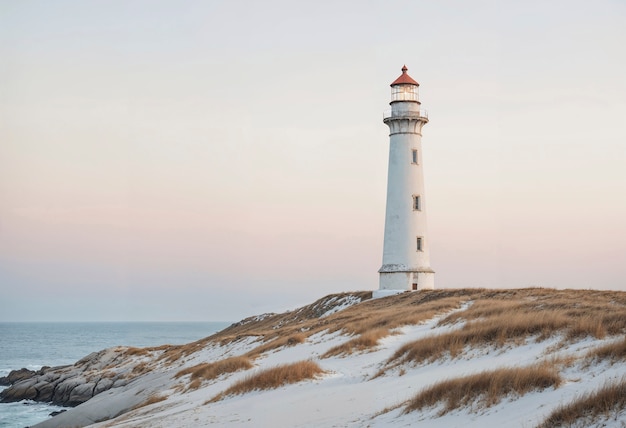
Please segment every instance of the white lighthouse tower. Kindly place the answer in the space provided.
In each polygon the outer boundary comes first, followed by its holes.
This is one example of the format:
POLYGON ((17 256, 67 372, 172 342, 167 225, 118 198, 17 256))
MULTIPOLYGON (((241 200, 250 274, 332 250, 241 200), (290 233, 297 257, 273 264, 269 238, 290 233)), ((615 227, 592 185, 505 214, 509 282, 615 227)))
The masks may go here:
POLYGON ((379 271, 380 275, 378 296, 408 290, 434 289, 434 271, 430 268, 429 253, 429 243, 427 235, 426 204, 424 192, 423 161, 421 144, 422 128, 428 121, 427 112, 421 109, 418 92, 419 84, 407 74, 407 67, 403 66, 401 75, 391 85, 391 110, 384 113, 384 123, 390 127, 390 142, 383 258, 383 264, 379 271))

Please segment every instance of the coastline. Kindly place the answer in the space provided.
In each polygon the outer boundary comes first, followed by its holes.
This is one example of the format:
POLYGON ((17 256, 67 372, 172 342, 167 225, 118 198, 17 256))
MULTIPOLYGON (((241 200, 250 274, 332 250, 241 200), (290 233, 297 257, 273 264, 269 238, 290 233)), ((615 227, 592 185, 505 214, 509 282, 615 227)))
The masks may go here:
MULTIPOLYGON (((207 336, 228 326, 230 322, 86 322, 0 322, 0 339, 3 345, 0 349, 0 377, 6 376, 13 370, 24 368, 36 371, 45 366, 59 366, 72 365, 89 354, 108 348, 126 344, 135 347, 158 346, 166 343, 179 344, 187 343, 207 336)), ((51 412, 67 409, 66 407, 26 400, 18 403, 0 403, 0 428, 8 428, 29 426, 48 419, 51 412)), ((7 388, 0 386, 0 391, 7 388)))
MULTIPOLYGON (((389 426, 492 428, 504 426, 540 426, 565 403, 575 403, 582 394, 591 394, 615 383, 626 389, 626 372, 622 363, 626 347, 626 296, 625 292, 529 288, 525 289, 465 289, 412 292, 371 300, 371 292, 344 293, 326 296, 309 305, 282 314, 263 314, 242 320, 212 336, 184 345, 155 347, 147 349, 120 347, 96 354, 72 368, 85 379, 78 384, 92 383, 102 378, 121 379, 127 383, 102 392, 77 407, 39 424, 36 428, 57 428, 75 426, 134 428, 178 428, 219 425, 254 427, 389 426), (442 391, 465 391, 453 408, 447 409, 445 395, 417 411, 410 404, 432 387, 442 391), (478 378, 491 392, 493 380, 512 386, 523 373, 531 386, 512 390, 495 388, 496 396, 486 402, 484 389, 463 387, 478 378), (449 388, 449 381, 462 387, 449 388), (312 372, 302 371, 302 367, 312 367, 312 372)), ((581 413, 581 425, 617 428, 626 420, 626 409, 617 402, 614 412, 597 414, 581 413)))

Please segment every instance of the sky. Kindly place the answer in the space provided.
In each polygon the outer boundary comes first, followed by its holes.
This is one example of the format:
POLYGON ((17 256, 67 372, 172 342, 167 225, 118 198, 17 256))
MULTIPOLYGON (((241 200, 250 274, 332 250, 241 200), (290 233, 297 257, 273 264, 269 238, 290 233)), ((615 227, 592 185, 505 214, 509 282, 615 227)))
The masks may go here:
POLYGON ((431 263, 437 288, 485 287, 492 288, 540 287, 626 290, 626 20, 624 0, 572 1, 264 1, 0 0, 0 321, 235 321, 254 314, 292 309, 330 293, 376 289, 381 266, 389 137, 381 118, 390 100, 390 85, 405 63, 420 86, 420 100, 430 116, 422 137, 431 263))

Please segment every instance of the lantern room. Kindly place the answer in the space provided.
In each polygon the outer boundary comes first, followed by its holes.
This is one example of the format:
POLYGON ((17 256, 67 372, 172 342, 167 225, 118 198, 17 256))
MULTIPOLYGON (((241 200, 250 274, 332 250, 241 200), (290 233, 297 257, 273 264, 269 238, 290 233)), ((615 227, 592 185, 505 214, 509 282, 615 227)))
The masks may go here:
POLYGON ((391 85, 391 103, 405 101, 410 101, 419 103, 419 83, 413 79, 407 74, 408 69, 405 64, 402 68, 402 75, 395 80, 391 85))

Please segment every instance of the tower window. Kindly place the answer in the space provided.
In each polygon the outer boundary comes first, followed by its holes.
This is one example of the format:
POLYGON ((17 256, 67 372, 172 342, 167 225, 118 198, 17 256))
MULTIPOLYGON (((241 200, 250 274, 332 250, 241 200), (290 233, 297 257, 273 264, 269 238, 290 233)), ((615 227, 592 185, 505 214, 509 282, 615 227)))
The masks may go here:
POLYGON ((412 159, 411 163, 416 164, 418 164, 418 151, 415 149, 413 149, 412 152, 412 159))
POLYGON ((413 198, 413 210, 418 211, 422 210, 421 209, 421 197, 418 195, 414 195, 413 198))
POLYGON ((423 238, 421 237, 417 237, 416 242, 416 247, 417 251, 423 251, 423 238))

